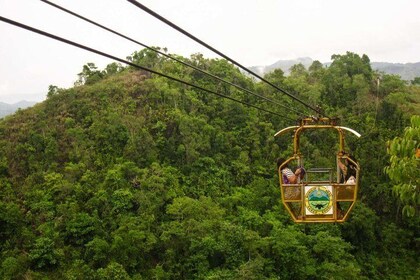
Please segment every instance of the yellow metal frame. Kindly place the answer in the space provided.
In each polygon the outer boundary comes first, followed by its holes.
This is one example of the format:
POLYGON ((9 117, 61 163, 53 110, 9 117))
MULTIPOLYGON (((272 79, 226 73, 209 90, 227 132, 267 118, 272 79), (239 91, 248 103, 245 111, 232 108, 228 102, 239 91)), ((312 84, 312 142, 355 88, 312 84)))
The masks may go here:
POLYGON ((358 163, 353 160, 345 153, 344 140, 344 131, 350 132, 360 138, 359 133, 349 128, 336 125, 338 120, 326 118, 305 118, 300 121, 300 125, 285 128, 274 134, 277 136, 289 131, 294 130, 294 155, 281 164, 278 169, 280 186, 282 201, 293 220, 298 223, 316 223, 343 222, 348 218, 349 214, 353 208, 356 200, 359 184, 359 180, 360 168, 358 163), (309 129, 333 129, 337 131, 339 136, 339 150, 337 154, 337 181, 314 182, 304 181, 297 184, 284 184, 281 170, 291 161, 297 160, 298 165, 302 165, 302 158, 300 152, 299 142, 301 133, 309 129), (305 207, 305 186, 318 187, 331 186, 332 190, 332 201, 333 213, 328 215, 320 214, 306 215, 305 207), (339 182, 340 169, 338 165, 338 162, 346 159, 356 166, 356 179, 354 184, 344 184, 339 182), (341 209, 340 203, 350 203, 347 209, 341 209), (286 190, 295 194, 293 197, 286 197, 286 190), (293 210, 293 204, 297 204, 300 208, 298 212, 293 210))

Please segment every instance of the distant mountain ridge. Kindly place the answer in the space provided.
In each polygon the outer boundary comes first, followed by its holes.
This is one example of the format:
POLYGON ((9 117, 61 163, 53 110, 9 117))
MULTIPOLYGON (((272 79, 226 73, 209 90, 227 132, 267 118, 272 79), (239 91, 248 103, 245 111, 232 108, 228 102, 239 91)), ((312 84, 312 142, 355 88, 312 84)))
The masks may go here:
MULTIPOLYGON (((399 75, 404 80, 408 81, 412 80, 416 77, 420 77, 420 62, 412 63, 400 63, 378 62, 371 62, 372 69, 389 74, 399 75)), ((304 65, 306 69, 313 63, 313 59, 307 57, 304 57, 291 60, 280 60, 270 65, 266 66, 253 66, 249 68, 251 70, 260 75, 263 75, 276 69, 280 68, 287 76, 290 72, 290 67, 296 64, 300 63, 304 65)), ((330 65, 331 61, 326 63, 322 63, 325 65, 330 65)))
POLYGON ((12 114, 20 108, 21 109, 25 109, 25 108, 33 106, 37 102, 27 101, 20 101, 18 102, 13 104, 3 103, 5 102, 0 102, 0 118, 12 114))
POLYGON ((287 76, 290 72, 290 68, 294 65, 300 63, 304 65, 306 69, 313 63, 312 59, 308 57, 301 57, 303 58, 299 58, 290 60, 280 60, 270 65, 266 66, 255 66, 249 67, 250 70, 260 75, 263 75, 272 71, 280 68, 287 76))
POLYGON ((378 62, 372 62, 371 64, 373 69, 384 72, 388 74, 393 74, 400 75, 403 80, 408 80, 408 81, 412 80, 416 77, 420 77, 420 62, 414 63, 398 63, 378 62))

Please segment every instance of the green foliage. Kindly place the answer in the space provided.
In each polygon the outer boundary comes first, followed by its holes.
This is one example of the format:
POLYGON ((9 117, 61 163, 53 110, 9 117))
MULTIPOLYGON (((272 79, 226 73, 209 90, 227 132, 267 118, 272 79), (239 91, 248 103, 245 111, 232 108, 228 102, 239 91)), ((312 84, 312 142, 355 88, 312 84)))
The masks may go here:
POLYGON ((23 216, 18 205, 13 202, 6 202, 0 201, 0 248, 8 247, 7 240, 15 240, 17 236, 20 232, 23 225, 22 220, 23 216))
POLYGON ((54 241, 47 237, 41 237, 35 240, 34 248, 29 252, 29 257, 31 261, 34 268, 39 269, 51 269, 54 267, 59 265, 61 255, 60 250, 56 249, 54 241))
POLYGON ((312 253, 320 264, 316 268, 316 273, 320 278, 333 279, 331 278, 340 279, 361 279, 361 269, 355 260, 354 256, 350 254, 351 245, 343 241, 340 237, 332 236, 330 232, 319 231, 314 238, 316 243, 312 246, 312 253))
POLYGON ((411 82, 412 85, 420 85, 420 77, 415 77, 411 82))
POLYGON ((418 212, 420 205, 420 161, 418 151, 420 148, 420 116, 416 115, 411 117, 411 126, 406 128, 402 137, 397 137, 388 142, 388 153, 390 156, 390 165, 384 169, 395 185, 394 184, 393 191, 394 193, 404 205, 403 211, 407 217, 413 217, 418 212))
MULTIPOLYGON (((386 154, 387 141, 402 134, 411 116, 420 108, 420 91, 417 85, 407 85, 397 77, 373 72, 367 56, 349 53, 333 56, 332 66, 326 67, 316 61, 307 69, 301 65, 294 65, 288 77, 279 68, 266 75, 267 79, 313 105, 322 104, 328 115, 343 117, 343 125, 355 128, 364 135, 357 141, 350 137, 345 140, 362 166, 360 199, 347 222, 341 225, 295 225, 281 203, 274 159, 291 153, 291 138, 273 139, 276 131, 290 124, 287 120, 139 71, 112 62, 101 71, 92 62, 84 65, 76 86, 70 89, 49 88, 47 101, 0 121, 0 279, 418 279, 418 218, 400 219, 399 203, 415 206, 411 189, 395 187, 394 191, 401 201, 392 196, 393 185, 418 183, 418 160, 411 151, 418 146, 417 124, 388 146, 397 154, 386 154), (386 164, 393 173, 391 183, 383 170, 386 164)), ((152 68, 247 102, 296 118, 297 114, 214 81, 201 73, 168 60, 149 50, 141 50, 128 57, 130 61, 152 68)), ((306 110, 265 84, 255 82, 223 59, 206 59, 199 53, 188 58, 176 57, 301 112, 306 110)), ((327 133, 314 133, 301 138, 305 159, 327 167, 332 164, 331 145, 337 138, 327 133)))
POLYGON ((321 98, 325 103, 335 107, 347 108, 351 108, 357 96, 361 94, 369 84, 372 77, 372 71, 369 59, 365 54, 361 57, 355 53, 347 52, 346 55, 334 55, 331 57, 333 61, 323 78, 323 82, 326 87, 326 91, 322 93, 321 98))
POLYGON ((98 275, 99 279, 116 280, 128 280, 131 278, 130 277, 122 265, 116 262, 112 262, 105 268, 98 269, 98 275))
POLYGON ((271 72, 265 75, 264 78, 270 82, 276 85, 277 86, 281 87, 282 85, 282 83, 285 79, 284 72, 280 69, 276 69, 271 72))
POLYGON ((87 64, 83 66, 82 72, 78 74, 79 78, 77 82, 74 84, 78 85, 82 85, 84 84, 88 85, 97 82, 103 78, 103 74, 98 70, 96 70, 97 68, 94 63, 87 63, 87 64))

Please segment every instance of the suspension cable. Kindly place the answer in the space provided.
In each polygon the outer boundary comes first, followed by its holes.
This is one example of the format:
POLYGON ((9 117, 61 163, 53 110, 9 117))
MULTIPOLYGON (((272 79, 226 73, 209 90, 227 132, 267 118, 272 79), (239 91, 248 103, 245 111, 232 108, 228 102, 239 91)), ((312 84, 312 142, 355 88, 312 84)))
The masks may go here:
POLYGON ((262 77, 229 57, 193 35, 183 29, 150 9, 142 4, 134 0, 126 0, 151 15, 156 18, 163 22, 190 38, 209 49, 232 63, 236 65, 245 71, 254 76, 273 87, 279 91, 285 94, 296 101, 297 101, 306 107, 311 109, 321 115, 325 116, 320 110, 306 103, 295 96, 275 85, 262 77))
POLYGON ((266 97, 253 92, 250 90, 242 87, 238 85, 223 79, 211 73, 201 69, 193 65, 183 61, 177 58, 146 45, 114 30, 96 22, 56 4, 51 2, 47 0, 40 0, 43 2, 63 11, 74 16, 92 24, 112 33, 130 41, 157 53, 175 61, 183 65, 191 68, 202 73, 220 81, 231 86, 235 87, 240 90, 247 93, 260 98, 266 101, 277 105, 294 112, 302 116, 306 115, 301 112, 289 107, 274 100, 272 100, 266 97))
POLYGON ((188 82, 175 77, 170 76, 165 74, 151 69, 131 62, 100 51, 55 35, 12 20, 4 17, 0 16, 0 21, 2 21, 33 32, 62 42, 97 54, 120 62, 142 70, 161 76, 203 91, 216 95, 220 97, 228 99, 232 101, 237 102, 242 104, 270 114, 276 115, 288 120, 296 121, 288 117, 257 106, 251 104, 222 94, 202 87, 188 82))

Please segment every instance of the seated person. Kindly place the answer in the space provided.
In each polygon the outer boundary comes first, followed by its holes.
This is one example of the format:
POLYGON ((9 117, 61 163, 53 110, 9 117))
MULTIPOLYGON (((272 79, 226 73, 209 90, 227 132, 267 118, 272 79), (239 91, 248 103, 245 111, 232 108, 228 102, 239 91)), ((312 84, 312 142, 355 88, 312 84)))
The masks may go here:
MULTIPOLYGON (((341 176, 340 183, 349 184, 354 184, 356 183, 356 179, 357 169, 355 165, 350 161, 347 159, 345 159, 345 163, 344 164, 340 161, 338 161, 338 164, 342 172, 341 176)), ((347 157, 356 162, 355 158, 350 155, 347 157)))
MULTIPOLYGON (((286 165, 282 166, 281 172, 284 185, 285 184, 294 184, 299 183, 300 179, 303 179, 305 173, 305 169, 302 167, 298 167, 294 172, 286 165)), ((277 168, 281 168, 280 167, 286 159, 280 158, 277 161, 277 168)))

